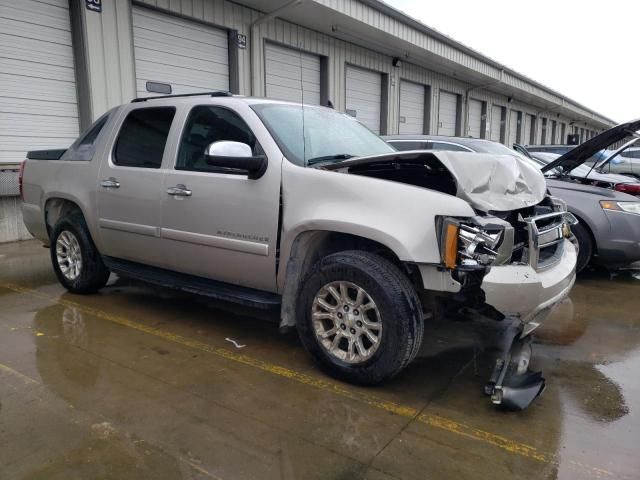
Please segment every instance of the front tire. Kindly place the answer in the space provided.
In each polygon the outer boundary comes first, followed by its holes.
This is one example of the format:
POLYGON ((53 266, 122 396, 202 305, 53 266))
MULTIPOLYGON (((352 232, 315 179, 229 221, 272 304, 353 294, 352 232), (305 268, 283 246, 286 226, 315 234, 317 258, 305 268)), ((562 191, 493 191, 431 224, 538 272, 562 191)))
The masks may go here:
POLYGON ((372 385, 391 379, 405 368, 418 352, 422 338, 423 330, 422 309, 414 289, 407 278, 394 264, 380 256, 365 251, 346 251, 327 256, 318 262, 304 282, 298 302, 299 321, 298 330, 301 341, 322 369, 333 377, 353 383, 372 385))
POLYGON ((50 237, 50 250, 53 267, 59 282, 70 292, 82 294, 93 293, 106 285, 110 274, 91 238, 82 214, 74 212, 60 218, 52 230, 50 237))
POLYGON ((576 266, 576 273, 580 273, 590 263, 593 253, 593 242, 590 234, 584 226, 579 223, 570 227, 578 243, 578 252, 576 266))

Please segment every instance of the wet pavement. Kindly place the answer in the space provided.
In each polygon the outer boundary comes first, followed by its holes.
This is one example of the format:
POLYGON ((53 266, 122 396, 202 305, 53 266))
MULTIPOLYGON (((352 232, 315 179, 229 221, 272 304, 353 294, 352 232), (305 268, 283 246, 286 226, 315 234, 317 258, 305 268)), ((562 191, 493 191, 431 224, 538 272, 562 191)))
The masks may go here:
POLYGON ((487 353, 477 346, 501 325, 430 322, 419 358, 399 378, 378 388, 360 388, 335 381, 318 372, 294 335, 278 335, 277 313, 262 313, 113 278, 100 294, 88 296, 69 295, 54 279, 47 251, 34 241, 0 246, 0 479, 344 479, 507 478, 511 479, 640 478, 640 280, 624 274, 613 278, 599 271, 581 276, 569 298, 559 307, 536 336, 533 367, 543 370, 548 383, 545 393, 526 411, 514 414, 495 410, 481 390, 491 370, 487 353))

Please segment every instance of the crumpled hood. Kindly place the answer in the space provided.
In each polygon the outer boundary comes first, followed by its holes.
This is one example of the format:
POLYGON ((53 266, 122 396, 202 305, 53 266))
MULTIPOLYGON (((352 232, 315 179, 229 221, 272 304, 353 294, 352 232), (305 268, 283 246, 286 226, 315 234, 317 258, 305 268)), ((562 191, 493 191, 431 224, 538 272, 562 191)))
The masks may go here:
POLYGON ((511 211, 535 205, 542 201, 546 192, 546 183, 544 177, 540 171, 522 160, 516 155, 500 155, 465 152, 433 151, 405 151, 381 155, 355 158, 330 165, 324 165, 323 168, 348 172, 350 167, 379 164, 392 164, 413 163, 425 157, 434 157, 449 171, 455 180, 457 189, 456 196, 468 202, 473 208, 483 211, 511 211))
POLYGON ((473 207, 483 211, 510 211, 536 205, 542 201, 546 193, 546 182, 540 171, 534 168, 514 155, 499 155, 479 153, 442 151, 434 153, 456 179, 458 186, 458 196, 468 201, 473 207))

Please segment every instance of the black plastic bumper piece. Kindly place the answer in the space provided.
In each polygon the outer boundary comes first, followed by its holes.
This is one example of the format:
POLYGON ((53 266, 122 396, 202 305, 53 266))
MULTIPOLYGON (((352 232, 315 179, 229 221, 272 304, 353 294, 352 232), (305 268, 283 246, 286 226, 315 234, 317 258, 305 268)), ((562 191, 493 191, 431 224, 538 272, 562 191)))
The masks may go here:
POLYGON ((485 386, 484 393, 491 397, 492 403, 500 408, 517 411, 524 410, 544 391, 546 384, 541 372, 532 371, 528 366, 532 355, 531 336, 521 337, 522 327, 514 323, 507 329, 489 381, 485 386))

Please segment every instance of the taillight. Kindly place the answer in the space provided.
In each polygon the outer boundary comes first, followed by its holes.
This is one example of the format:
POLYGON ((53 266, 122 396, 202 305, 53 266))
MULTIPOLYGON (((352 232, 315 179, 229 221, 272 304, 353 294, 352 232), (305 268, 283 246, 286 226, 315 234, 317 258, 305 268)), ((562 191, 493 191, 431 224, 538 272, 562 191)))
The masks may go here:
POLYGON ((24 200, 23 189, 23 177, 26 161, 26 160, 21 162, 19 170, 18 178, 19 188, 19 192, 21 200, 24 200))
POLYGON ((640 182, 638 183, 624 183, 616 184, 614 188, 617 191, 633 195, 640 195, 640 182))

